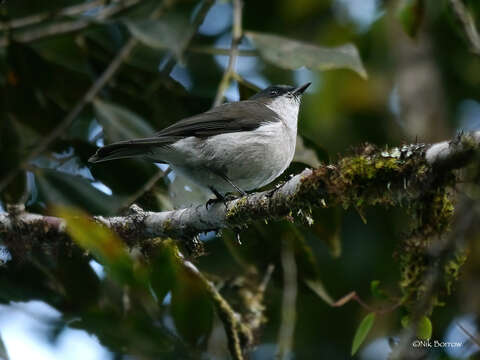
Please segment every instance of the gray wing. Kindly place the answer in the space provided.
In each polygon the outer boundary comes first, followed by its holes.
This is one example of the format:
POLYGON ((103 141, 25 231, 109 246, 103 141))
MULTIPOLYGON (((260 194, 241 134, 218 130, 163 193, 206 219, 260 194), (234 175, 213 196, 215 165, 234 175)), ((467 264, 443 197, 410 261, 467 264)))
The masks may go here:
POLYGON ((161 139, 172 137, 172 141, 191 136, 203 138, 226 133, 255 130, 263 123, 271 121, 280 121, 275 112, 263 104, 256 101, 245 100, 245 101, 224 104, 204 113, 184 119, 160 131, 156 135, 161 139))
POLYGON ((162 130, 157 133, 153 137, 147 138, 122 141, 105 146, 99 149, 89 160, 91 162, 99 162, 122 158, 126 158, 138 156, 144 156, 153 152, 154 148, 159 147, 167 146, 177 141, 187 137, 194 137, 205 138, 225 133, 239 132, 244 131, 251 131, 259 127, 263 123, 275 121, 280 121, 276 113, 263 104, 256 101, 246 100, 244 101, 224 104, 214 108, 204 113, 181 120, 162 130))

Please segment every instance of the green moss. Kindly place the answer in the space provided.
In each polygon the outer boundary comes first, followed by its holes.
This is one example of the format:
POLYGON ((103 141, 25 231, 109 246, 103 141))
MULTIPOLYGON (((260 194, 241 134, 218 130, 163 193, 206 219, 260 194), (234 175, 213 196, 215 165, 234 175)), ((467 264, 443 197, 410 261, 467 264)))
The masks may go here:
MULTIPOLYGON (((448 190, 454 182, 454 175, 450 172, 433 172, 431 167, 424 159, 424 145, 419 144, 402 147, 380 152, 369 144, 354 155, 341 159, 336 167, 326 167, 315 173, 323 180, 319 183, 326 188, 326 197, 328 205, 337 203, 346 208, 353 206, 361 213, 363 207, 376 205, 391 206, 402 206, 411 217, 411 230, 400 246, 397 256, 400 266, 400 279, 399 286, 403 294, 403 303, 408 308, 424 296, 426 291, 425 277, 432 265, 432 260, 429 254, 429 250, 433 243, 442 239, 449 230, 454 212, 452 197, 448 190)), ((449 292, 458 275, 458 270, 463 263, 458 259, 450 262, 445 269, 446 278, 441 291, 432 297, 430 309, 441 304, 440 297, 449 292)))
POLYGON ((171 220, 168 219, 164 221, 163 225, 163 229, 165 233, 167 233, 172 230, 173 230, 173 229, 172 225, 171 220))
MULTIPOLYGON (((248 202, 247 197, 241 197, 235 204, 235 205, 229 208, 226 213, 226 218, 227 220, 235 218, 240 224, 241 220, 242 219, 237 219, 240 215, 244 213, 244 207, 248 202)), ((262 205, 264 204, 260 204, 260 206, 262 205)))
POLYGON ((455 284, 458 280, 460 273, 461 268, 464 264, 467 258, 467 253, 464 251, 458 251, 454 256, 454 258, 447 262, 444 267, 445 281, 445 285, 447 294, 450 295, 455 284))

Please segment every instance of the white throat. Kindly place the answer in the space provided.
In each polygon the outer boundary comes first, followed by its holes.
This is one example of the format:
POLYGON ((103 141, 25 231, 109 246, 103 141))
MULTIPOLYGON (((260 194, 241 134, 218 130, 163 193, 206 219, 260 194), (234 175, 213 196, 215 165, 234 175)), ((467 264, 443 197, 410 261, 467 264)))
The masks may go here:
POLYGON ((300 102, 293 98, 289 98, 281 96, 274 99, 271 102, 264 104, 269 108, 277 114, 284 121, 288 128, 296 132, 297 128, 297 121, 299 109, 300 102))

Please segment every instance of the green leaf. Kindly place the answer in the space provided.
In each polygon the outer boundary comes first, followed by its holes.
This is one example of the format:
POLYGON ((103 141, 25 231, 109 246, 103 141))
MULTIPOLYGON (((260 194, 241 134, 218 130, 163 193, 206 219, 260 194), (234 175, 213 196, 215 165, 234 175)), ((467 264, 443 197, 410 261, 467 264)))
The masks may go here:
POLYGON ((165 240, 161 240, 158 244, 157 243, 152 251, 151 259, 150 280, 151 286, 157 298, 160 301, 164 298, 169 291, 172 290, 176 282, 177 273, 179 269, 178 258, 180 254, 174 241, 170 239, 165 240))
POLYGON ((84 213, 78 210, 64 207, 57 207, 54 211, 55 215, 66 220, 67 224, 67 232, 78 245, 92 253, 106 268, 118 282, 123 283, 134 284, 136 281, 133 267, 133 263, 122 241, 109 229, 96 223, 84 213))
POLYGON ((374 323, 376 315, 375 313, 370 313, 366 316, 365 316, 358 327, 354 336, 352 347, 351 355, 353 356, 358 350, 361 345, 362 345, 371 329, 374 323))
POLYGON ((426 340, 431 338, 432 334, 433 327, 431 322, 429 318, 425 316, 422 316, 419 320, 417 327, 417 336, 419 339, 426 340))
POLYGON ((367 74, 359 55, 357 48, 352 44, 347 44, 337 47, 323 47, 290 39, 280 36, 249 31, 245 34, 251 39, 258 49, 262 58, 275 65, 285 69, 296 69, 305 66, 313 70, 329 70, 346 68, 354 71, 362 77, 367 79, 367 74))
POLYGON ((202 283, 200 283, 197 277, 192 274, 190 269, 186 270, 183 266, 177 274, 176 284, 172 291, 171 310, 175 326, 184 339, 191 344, 198 344, 201 339, 207 339, 212 327, 213 321, 213 306, 209 296, 202 283))
POLYGON ((400 4, 397 11, 396 15, 398 19, 401 23, 403 27, 405 32, 411 37, 415 37, 422 23, 424 16, 425 8, 425 4, 423 0, 403 0, 400 4))
POLYGON ((154 129, 142 118, 138 115, 127 109, 115 104, 105 102, 98 99, 93 102, 94 108, 100 122, 104 127, 105 133, 110 141, 117 141, 134 138, 138 138, 150 136, 154 133, 154 129))
POLYGON ((160 20, 133 20, 125 21, 126 26, 134 37, 144 44, 150 47, 160 49, 166 49, 170 50, 179 58, 183 45, 183 41, 190 31, 190 26, 188 22, 185 18, 176 16, 170 16, 168 17, 164 17, 160 20))
POLYGON ((61 36, 51 37, 31 43, 32 48, 45 59, 50 62, 78 72, 87 74, 89 70, 87 59, 84 52, 70 36, 61 36))
MULTIPOLYGON (((417 337, 420 339, 425 340, 430 339, 432 334, 433 328, 431 321, 427 316, 422 316, 419 320, 417 326, 417 337)), ((409 315, 404 315, 401 320, 401 324, 403 328, 407 328, 410 324, 411 319, 409 315)))

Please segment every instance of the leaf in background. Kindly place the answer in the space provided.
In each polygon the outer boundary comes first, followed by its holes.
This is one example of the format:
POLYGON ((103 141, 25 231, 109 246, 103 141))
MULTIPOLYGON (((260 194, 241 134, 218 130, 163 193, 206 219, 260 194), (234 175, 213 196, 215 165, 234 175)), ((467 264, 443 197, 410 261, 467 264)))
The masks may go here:
MULTIPOLYGON (((426 340, 431 338, 432 334, 433 327, 431 322, 429 318, 426 316, 422 316, 418 321, 416 334, 419 339, 426 340)), ((411 319, 409 315, 404 315, 401 320, 401 324, 403 328, 408 328, 406 327, 410 326, 411 319)))
POLYGON ((330 305, 334 303, 334 301, 325 288, 320 278, 320 272, 318 264, 312 248, 307 243, 302 233, 290 224, 288 226, 295 235, 293 238, 294 242, 295 261, 296 261, 299 276, 308 287, 325 302, 330 305))
POLYGON ((154 248, 152 252, 150 264, 151 264, 150 281, 153 290, 158 300, 161 302, 168 292, 174 288, 179 265, 178 262, 178 256, 180 256, 178 249, 174 241, 170 239, 165 240, 160 240, 157 245, 154 239, 154 248))
POLYGON ((124 198, 119 196, 110 196, 95 188, 90 181, 81 177, 72 175, 54 170, 36 168, 34 172, 39 190, 44 201, 49 205, 60 205, 80 207, 90 213, 99 214, 115 214, 123 204, 124 198))
POLYGON ((373 325, 375 320, 375 313, 370 313, 366 316, 365 316, 358 327, 354 336, 351 353, 352 357, 354 355, 365 340, 373 325))
POLYGON ((63 36, 49 37, 32 43, 32 48, 41 56, 46 60, 50 62, 75 71, 87 74, 89 70, 87 59, 85 54, 75 41, 72 41, 72 37, 68 34, 63 36))
POLYGON ((399 5, 396 15, 398 19, 401 23, 405 32, 411 37, 415 37, 419 30, 424 18, 425 8, 425 4, 423 0, 403 0, 399 5))
POLYGON ((419 339, 426 340, 430 339, 432 336, 432 323, 428 317, 424 316, 422 316, 418 322, 417 329, 417 335, 419 339))
POLYGON ((307 286, 326 303, 329 305, 333 305, 335 301, 334 301, 325 288, 323 284, 323 283, 318 280, 313 280, 305 279, 304 281, 307 286))
POLYGON ((78 245, 92 253, 106 268, 114 278, 122 283, 130 284, 135 283, 135 277, 132 260, 128 254, 122 241, 109 229, 94 222, 88 215, 81 211, 63 207, 57 207, 54 211, 55 215, 66 220, 67 224, 67 232, 78 245))
POLYGON ((359 55, 357 48, 351 44, 347 44, 337 47, 323 47, 286 38, 281 36, 248 31, 246 35, 252 40, 259 51, 261 56, 267 61, 279 67, 292 70, 305 66, 313 70, 328 70, 346 68, 354 71, 362 77, 367 79, 367 74, 359 55))
POLYGON ((176 284, 173 289, 172 294, 171 310, 175 325, 178 331, 186 341, 192 344, 198 344, 202 339, 206 340, 212 328, 213 320, 213 305, 207 292, 204 286, 192 272, 197 270, 183 266, 177 274, 176 284))
POLYGON ((183 44, 183 40, 190 30, 190 26, 188 22, 185 18, 177 16, 171 16, 169 17, 163 17, 159 20, 133 20, 125 21, 125 23, 132 35, 145 45, 154 48, 171 50, 179 58, 183 44))
POLYGON ((427 316, 422 316, 419 321, 417 327, 417 335, 419 339, 425 340, 430 339, 432 335, 432 324, 430 320, 427 316))
POLYGON ((96 99, 93 103, 99 122, 104 126, 105 133, 110 141, 117 141, 134 138, 138 138, 152 136, 155 131, 143 118, 127 109, 115 104, 109 103, 96 99))

